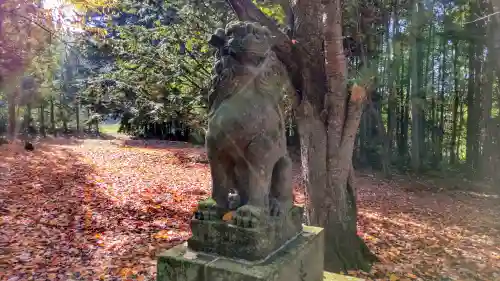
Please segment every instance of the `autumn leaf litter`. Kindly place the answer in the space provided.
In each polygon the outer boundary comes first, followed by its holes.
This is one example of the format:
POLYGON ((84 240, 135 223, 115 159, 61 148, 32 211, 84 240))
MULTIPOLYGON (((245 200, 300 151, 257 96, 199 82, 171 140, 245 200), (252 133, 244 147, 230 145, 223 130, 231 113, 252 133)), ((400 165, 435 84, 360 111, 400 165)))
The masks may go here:
MULTIPOLYGON (((155 280, 156 269, 155 254, 180 243, 189 237, 189 219, 196 202, 209 195, 210 175, 203 149, 184 144, 156 144, 128 141, 85 140, 73 142, 46 143, 38 145, 34 152, 25 152, 19 144, 0 145, 0 256, 0 280, 16 281, 25 280, 155 280)), ((500 209, 493 199, 471 197, 464 194, 421 192, 411 192, 407 179, 388 181, 364 174, 358 177, 359 233, 380 259, 370 273, 353 271, 349 274, 371 280, 500 280, 500 223, 497 219, 500 209)), ((297 171, 295 178, 296 198, 300 201, 300 176, 297 171)))

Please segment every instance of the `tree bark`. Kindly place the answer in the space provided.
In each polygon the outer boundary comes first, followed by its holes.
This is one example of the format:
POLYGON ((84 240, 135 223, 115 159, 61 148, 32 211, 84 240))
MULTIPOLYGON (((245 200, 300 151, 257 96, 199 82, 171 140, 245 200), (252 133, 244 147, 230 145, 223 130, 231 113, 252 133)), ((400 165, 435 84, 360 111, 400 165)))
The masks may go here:
POLYGON ((397 0, 396 1, 394 10, 392 14, 394 24, 392 32, 393 36, 392 41, 387 43, 392 47, 390 48, 388 54, 392 54, 393 58, 390 65, 390 71, 397 74, 389 74, 388 86, 390 91, 389 96, 388 108, 387 133, 387 144, 386 146, 388 150, 389 164, 391 163, 392 157, 392 152, 394 140, 394 136, 395 130, 397 136, 397 111, 398 103, 397 98, 398 92, 397 94, 398 85, 396 84, 399 80, 400 72, 400 67, 399 67, 402 55, 396 55, 394 52, 394 37, 397 37, 399 34, 399 20, 397 8, 399 4, 397 0))
POLYGON ((400 83, 401 110, 400 123, 400 132, 398 144, 399 156, 401 164, 406 164, 406 160, 408 155, 408 140, 409 118, 409 90, 410 86, 409 77, 408 71, 404 72, 410 67, 405 67, 403 54, 403 50, 401 53, 402 57, 402 61, 400 83), (404 73, 407 73, 405 77, 404 73))
POLYGON ((488 25, 488 52, 486 60, 486 79, 481 102, 482 106, 481 138, 482 149, 480 167, 483 177, 491 177, 494 175, 495 167, 494 163, 491 163, 494 155, 497 153, 495 150, 492 142, 494 131, 491 125, 493 120, 491 119, 492 115, 493 91, 495 79, 495 59, 498 54, 495 50, 494 46, 495 44, 494 37, 495 39, 495 30, 496 24, 490 22, 488 25))
POLYGON ((306 210, 308 223, 325 229, 326 242, 325 255, 325 269, 336 272, 351 269, 368 269, 370 261, 375 259, 361 239, 356 235, 356 199, 354 185, 354 172, 352 166, 352 157, 354 142, 366 93, 362 86, 355 86, 349 95, 346 90, 346 65, 342 42, 342 21, 341 0, 326 1, 324 6, 320 0, 297 0, 293 8, 295 21, 293 27, 297 44, 292 47, 290 39, 249 0, 228 0, 240 20, 256 21, 269 28, 275 35, 276 40, 274 50, 282 62, 287 66, 292 83, 297 93, 297 104, 295 108, 301 144, 301 160, 307 201, 306 210), (325 22, 321 21, 326 12, 325 22))
POLYGON ((40 132, 41 136, 46 137, 45 122, 45 110, 44 105, 42 100, 40 103, 39 112, 40 116, 39 114, 40 132))
POLYGON ((411 104, 412 126, 411 161, 412 170, 417 171, 421 169, 423 145, 422 138, 425 137, 421 134, 424 132, 423 127, 423 120, 422 116, 424 115, 423 108, 424 99, 422 97, 421 77, 422 69, 422 57, 420 56, 421 42, 421 26, 419 17, 423 16, 423 5, 415 0, 412 3, 413 9, 410 35, 412 48, 411 53, 411 104))
MULTIPOLYGON (((479 133, 480 111, 480 105, 478 102, 480 99, 479 88, 477 84, 480 80, 481 63, 479 59, 483 48, 478 37, 472 37, 469 42, 469 71, 467 101, 467 123, 466 156, 466 161, 472 176, 478 167, 479 145, 479 133)), ((470 3, 472 12, 470 18, 473 19, 479 14, 477 3, 470 3)), ((469 30, 470 34, 478 35, 479 29, 477 22, 472 24, 469 30)))
POLYGON ((53 135, 56 136, 57 136, 56 127, 55 114, 55 110, 54 99, 52 96, 50 99, 50 114, 51 130, 53 135))
POLYGON ((16 89, 11 93, 7 93, 8 118, 8 128, 7 133, 9 137, 9 138, 14 139, 16 135, 17 120, 16 119, 16 104, 18 94, 18 90, 16 89))
POLYGON ((458 65, 458 43, 456 40, 454 43, 454 59, 453 63, 454 75, 454 89, 453 108, 452 119, 453 117, 452 126, 452 132, 450 150, 450 164, 452 165, 456 164, 457 154, 456 150, 457 144, 457 135, 458 115, 459 101, 460 103, 459 92, 459 79, 458 74, 459 76, 458 65))
POLYGON ((461 159, 460 154, 461 142, 462 130, 464 126, 465 121, 464 116, 464 103, 462 102, 460 103, 459 118, 459 124, 457 132, 458 133, 457 144, 457 150, 458 160, 460 160, 461 159))
POLYGON ((446 69, 447 44, 448 40, 447 38, 442 38, 443 42, 442 48, 441 75, 441 84, 439 98, 440 104, 439 130, 437 136, 438 145, 437 158, 437 164, 441 163, 443 156, 443 151, 444 147, 443 145, 445 130, 444 122, 445 122, 444 116, 445 94, 446 69))
POLYGON ((77 133, 80 133, 81 129, 80 128, 80 101, 79 97, 76 97, 75 102, 75 113, 76 129, 77 133))

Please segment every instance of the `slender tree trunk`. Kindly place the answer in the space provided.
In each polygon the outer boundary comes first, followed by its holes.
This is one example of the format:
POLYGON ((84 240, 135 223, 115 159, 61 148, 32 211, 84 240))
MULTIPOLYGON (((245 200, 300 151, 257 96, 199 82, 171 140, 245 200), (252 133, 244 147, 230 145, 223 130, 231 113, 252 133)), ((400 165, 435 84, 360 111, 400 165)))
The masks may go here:
POLYGON ((25 115, 28 120, 31 120, 32 116, 32 109, 31 102, 29 102, 26 106, 26 110, 25 115))
MULTIPOLYGON (((479 86, 475 84, 480 81, 481 62, 479 61, 480 51, 482 51, 482 47, 478 39, 474 38, 469 41, 469 71, 467 101, 467 130, 466 161, 472 176, 477 169, 479 148, 479 139, 480 105, 477 101, 480 99, 479 86)), ((479 13, 477 4, 470 2, 472 13, 470 18, 474 19, 479 13)), ((479 29, 476 23, 470 25, 469 32, 478 35, 479 29)))
POLYGON ((26 104, 26 109, 24 114, 23 121, 22 131, 24 136, 27 138, 32 137, 30 127, 35 125, 32 122, 32 109, 31 104, 29 101, 27 105, 26 104))
POLYGON ((395 54, 394 46, 396 45, 394 41, 399 37, 399 23, 398 10, 399 2, 400 1, 396 0, 395 6, 393 14, 393 28, 392 32, 393 36, 391 42, 391 52, 394 57, 391 63, 390 70, 391 71, 395 72, 395 76, 390 74, 390 78, 388 82, 389 91, 390 91, 389 97, 388 108, 388 125, 387 123, 388 131, 388 146, 389 152, 390 162, 392 162, 393 156, 394 143, 394 139, 398 134, 398 98, 397 100, 399 84, 398 86, 401 73, 400 72, 400 67, 402 59, 402 54, 395 54))
MULTIPOLYGON (((427 51, 425 72, 423 73, 424 77, 422 93, 426 92, 426 96, 431 96, 431 114, 429 122, 429 125, 425 126, 425 117, 423 118, 424 130, 424 139, 429 143, 430 151, 430 158, 433 166, 437 168, 436 159, 437 149, 436 132, 435 128, 436 122, 436 96, 434 84, 435 80, 435 61, 433 48, 434 44, 434 27, 432 24, 429 28, 427 44, 427 51), (429 72, 431 72, 431 79, 429 82, 429 72), (428 137, 425 136, 430 136, 430 140, 428 137)), ((425 110, 424 113, 425 116, 425 110)))
POLYGON ((457 144, 457 135, 458 115, 459 101, 460 103, 459 92, 459 84, 458 55, 459 57, 458 50, 458 43, 456 40, 454 43, 454 58, 453 62, 454 76, 454 90, 453 107, 452 120, 453 118, 452 125, 452 132, 450 150, 450 164, 452 165, 456 164, 457 154, 456 150, 457 144))
POLYGON ((460 157, 461 139, 463 128, 465 123, 464 112, 464 103, 462 102, 460 102, 460 111, 459 116, 460 120, 459 125, 457 132, 458 133, 457 144, 457 152, 458 158, 456 159, 460 160, 461 159, 460 157))
POLYGON ((481 139, 482 149, 480 165, 482 174, 485 177, 492 177, 494 173, 495 169, 493 168, 495 165, 491 163, 493 156, 497 153, 494 148, 492 141, 494 132, 491 125, 492 121, 491 117, 492 115, 493 92, 495 79, 495 56, 499 54, 494 49, 495 28, 496 24, 490 23, 488 26, 488 52, 486 60, 486 78, 485 85, 482 92, 482 106, 481 139))
MULTIPOLYGON (((63 129, 64 133, 66 133, 68 132, 68 128, 67 124, 65 107, 64 98, 64 92, 65 88, 63 88, 59 96, 59 105, 58 110, 59 108, 59 118, 63 125, 63 129)), ((65 82, 64 82, 62 83, 67 83, 65 82)))
POLYGON ((89 132, 90 134, 92 127, 92 123, 88 121, 88 119, 89 121, 91 117, 91 113, 90 108, 87 108, 87 129, 89 132))
POLYGON ((56 127, 55 110, 54 99, 52 96, 50 99, 50 114, 51 130, 53 135, 56 136, 57 136, 56 127))
POLYGON ((76 129, 77 133, 80 133, 80 103, 78 97, 75 103, 75 107, 76 125, 76 129))
MULTIPOLYGON (((400 126, 401 128, 400 136, 398 146, 400 159, 404 161, 401 163, 405 164, 408 154, 408 140, 409 118, 409 90, 410 86, 409 77, 408 71, 405 72, 405 70, 409 69, 409 61, 407 67, 405 67, 404 62, 405 62, 404 57, 402 57, 401 75, 400 84, 401 108, 400 126), (407 73, 406 76, 403 74, 407 73)), ((403 55, 403 51, 400 53, 403 55)))
POLYGON ((12 92, 13 93, 8 93, 7 96, 8 116, 8 128, 7 133, 9 137, 10 138, 14 139, 16 135, 16 128, 17 124, 16 115, 16 104, 18 92, 18 90, 17 89, 12 92))
MULTIPOLYGON (((433 168, 438 168, 438 163, 437 156, 439 148, 438 146, 436 125, 437 121, 436 114, 436 94, 434 86, 435 79, 435 75, 436 71, 434 71, 435 63, 434 57, 432 54, 432 68, 431 66, 432 72, 432 76, 431 74, 432 79, 430 85, 432 98, 431 99, 431 109, 430 126, 428 126, 430 129, 430 135, 431 137, 430 142, 432 145, 432 160, 431 158, 433 168)), ((439 68, 442 72, 443 67, 439 68)))
MULTIPOLYGON (((385 73, 389 75, 387 83, 389 94, 387 126, 387 133, 384 140, 384 158, 382 162, 383 166, 384 176, 389 177, 391 173, 390 168, 392 152, 394 132, 396 127, 396 122, 397 112, 396 114, 397 103, 395 78, 399 75, 399 59, 395 55, 392 47, 394 43, 390 38, 389 32, 387 32, 387 48, 388 60, 387 67, 390 73, 385 73), (392 54, 393 59, 389 62, 389 58, 392 54)), ((399 29, 399 25, 397 13, 397 8, 395 13, 393 10, 391 17, 394 23, 392 32, 393 36, 397 36, 399 29)), ((380 119, 380 127, 383 128, 382 119, 380 119)))
POLYGON ((39 113, 39 114, 40 132, 41 136, 46 137, 45 120, 45 110, 43 102, 44 101, 40 102, 39 113))
POLYGON ((411 162, 413 171, 418 171, 421 169, 423 144, 422 139, 426 136, 422 136, 424 123, 422 123, 423 109, 423 103, 425 102, 422 97, 421 81, 422 65, 421 49, 422 45, 421 38, 421 25, 419 17, 423 16, 423 9, 422 4, 414 0, 412 5, 413 7, 411 29, 410 33, 412 50, 411 51, 411 94, 412 98, 411 101, 412 123, 412 139, 411 162))
POLYGON ((447 39, 443 38, 442 52, 441 71, 441 86, 439 98, 440 102, 440 110, 439 125, 439 129, 437 135, 438 142, 437 161, 439 163, 441 163, 443 156, 443 150, 444 148, 443 143, 445 131, 444 121, 445 122, 444 116, 445 94, 446 67, 447 45, 447 39))

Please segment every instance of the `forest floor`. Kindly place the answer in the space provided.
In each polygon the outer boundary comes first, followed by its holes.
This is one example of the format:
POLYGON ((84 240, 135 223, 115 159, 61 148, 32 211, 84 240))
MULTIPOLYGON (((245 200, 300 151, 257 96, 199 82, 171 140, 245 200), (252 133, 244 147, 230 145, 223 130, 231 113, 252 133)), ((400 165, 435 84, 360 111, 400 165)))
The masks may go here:
MULTIPOLYGON (((210 173, 202 149, 179 143, 148 143, 123 139, 50 139, 37 144, 34 152, 25 152, 19 143, 0 146, 0 280, 12 281, 33 280, 155 280, 155 254, 182 242, 190 235, 188 221, 196 202, 209 194, 210 173)), ((400 176, 388 181, 370 173, 362 173, 358 176, 359 232, 370 248, 380 259, 370 273, 354 272, 349 274, 374 280, 500 280, 500 199, 495 195, 449 189, 444 180, 437 184, 433 181, 400 176)), ((300 195, 299 177, 297 172, 295 190, 300 195)))

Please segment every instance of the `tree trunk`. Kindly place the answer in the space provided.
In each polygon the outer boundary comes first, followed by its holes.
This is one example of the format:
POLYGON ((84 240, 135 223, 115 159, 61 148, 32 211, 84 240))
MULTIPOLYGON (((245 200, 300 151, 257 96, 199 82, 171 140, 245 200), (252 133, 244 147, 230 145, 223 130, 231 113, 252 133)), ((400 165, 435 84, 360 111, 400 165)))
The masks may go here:
POLYGON ((406 160, 408 155, 408 140, 409 118, 409 90, 410 86, 409 77, 408 71, 404 72, 410 67, 405 67, 404 62, 405 62, 404 57, 402 59, 400 87, 401 105, 400 128, 400 135, 398 143, 399 156, 402 161, 402 164, 406 164, 406 160), (404 73, 407 73, 405 77, 404 73))
POLYGON ((91 113, 90 108, 87 108, 87 128, 87 129, 90 134, 92 127, 92 122, 90 122, 88 121, 91 117, 91 113))
MULTIPOLYGON (((427 44, 427 48, 426 65, 424 75, 424 82, 425 92, 430 90, 431 102, 431 114, 429 122, 429 125, 425 126, 424 134, 431 137, 427 140, 431 148, 431 153, 430 157, 433 168, 437 168, 438 164, 437 157, 438 151, 439 149, 437 145, 438 141, 436 126, 437 121, 436 114, 436 95, 434 83, 435 81, 435 61, 433 48, 434 40, 434 27, 432 24, 429 29, 427 44), (431 72, 431 77, 430 84, 428 77, 429 72, 431 72)), ((430 96, 427 93, 426 96, 430 96)), ((424 125, 425 123, 425 117, 424 119, 424 125)))
POLYGON ((76 129, 77 133, 80 133, 80 103, 78 98, 77 97, 75 104, 75 111, 76 121, 76 129))
POLYGON ((444 121, 445 123, 444 115, 445 93, 446 69, 447 44, 447 38, 443 38, 442 52, 441 71, 441 81, 440 94, 439 96, 440 106, 439 129, 437 135, 438 146, 437 157, 437 164, 441 163, 443 156, 443 150, 444 148, 443 143, 445 131, 444 121))
POLYGON ((482 151, 481 156, 480 167, 483 177, 489 177, 493 176, 495 170, 494 165, 491 161, 496 152, 493 146, 492 139, 494 132, 491 125, 492 121, 491 117, 492 111, 494 81, 495 79, 495 57, 499 53, 494 51, 494 46, 495 30, 496 24, 490 22, 488 25, 488 52, 486 60, 486 79, 484 89, 482 96, 482 110, 481 137, 482 151))
POLYGON ((57 136, 56 127, 55 114, 55 110, 54 99, 52 96, 50 99, 50 114, 51 130, 53 135, 56 136, 57 136))
MULTIPOLYGON (((397 97, 395 79, 399 74, 399 57, 395 56, 393 48, 394 44, 393 39, 391 40, 391 36, 388 27, 387 32, 387 70, 385 71, 386 75, 389 75, 387 83, 387 87, 389 92, 389 98, 387 112, 387 132, 384 139, 384 147, 382 163, 384 175, 387 177, 391 177, 391 172, 390 168, 392 157, 392 152, 394 133, 396 128, 397 106, 397 97), (388 58, 392 57, 392 59, 388 58)), ((399 25, 397 13, 397 9, 395 8, 396 12, 392 11, 391 18, 393 22, 392 37, 397 36, 399 32, 399 25)), ((379 127, 383 128, 382 119, 380 114, 380 122, 379 127)), ((397 7, 397 0, 395 4, 397 7)))
MULTIPOLYGON (((493 14, 492 18, 494 22, 496 27, 500 26, 500 0, 491 0, 492 7, 491 8, 493 12, 492 14, 493 14)), ((493 32, 493 36, 494 35, 491 39, 493 41, 492 46, 491 46, 494 51, 494 53, 499 54, 500 48, 500 33, 498 32, 493 32)), ((495 57, 496 67, 497 71, 500 71, 500 56, 496 55, 495 57)))
POLYGON ((8 115, 8 128, 7 133, 10 139, 11 137, 13 140, 16 136, 16 128, 17 124, 16 115, 16 103, 18 94, 18 90, 17 89, 12 92, 7 94, 8 115))
POLYGON ((64 98, 64 89, 60 92, 59 99, 59 108, 58 106, 59 112, 59 118, 63 125, 63 132, 66 133, 68 132, 68 128, 67 124, 65 107, 64 98))
POLYGON ((457 144, 457 135, 458 111, 460 99, 459 96, 459 79, 458 74, 459 76, 458 65, 458 43, 456 40, 454 43, 454 59, 453 63, 454 75, 454 92, 453 107, 452 120, 453 118, 452 125, 452 132, 450 150, 450 164, 452 165, 456 164, 457 154, 456 150, 457 144))
POLYGON ((44 101, 40 102, 39 113, 40 132, 41 136, 46 137, 45 122, 45 110, 43 102, 44 101))
POLYGON ((354 172, 352 166, 352 156, 355 137, 365 97, 365 88, 355 85, 350 95, 346 91, 346 65, 342 42, 342 13, 340 0, 332 0, 323 6, 321 0, 297 0, 293 8, 295 23, 299 23, 294 28, 295 38, 299 43, 291 47, 291 40, 249 0, 229 0, 230 4, 240 20, 257 21, 266 26, 276 35, 276 43, 273 49, 289 71, 292 83, 298 93, 296 113, 301 145, 301 156, 307 202, 306 211, 309 224, 324 227, 327 244, 325 251, 325 269, 336 272, 355 268, 368 269, 368 262, 375 260, 364 243, 356 234, 356 199, 354 187, 354 172), (324 25, 322 21, 325 10, 326 14, 324 25))
POLYGON ((460 154, 461 142, 462 130, 464 126, 465 121, 464 114, 464 104, 462 101, 460 104, 459 119, 460 117, 459 126, 457 132, 458 133, 457 144, 457 152, 458 158, 456 159, 460 160, 460 154))
MULTIPOLYGON (((466 161, 472 176, 477 168, 479 152, 479 139, 480 105, 476 102, 480 99, 479 89, 476 84, 480 79, 480 73, 481 63, 479 60, 482 47, 477 37, 469 40, 469 69, 467 101, 467 130, 466 161)), ((471 2, 471 10, 473 11, 470 18, 474 19, 479 13, 477 4, 471 2)), ((479 30, 477 23, 472 23, 469 30, 471 34, 478 34, 479 30)))
POLYGON ((419 17, 423 16, 423 5, 415 0, 414 0, 412 5, 413 7, 411 29, 410 34, 412 47, 411 52, 411 105, 412 125, 411 166, 414 171, 418 171, 421 169, 423 144, 422 139, 424 136, 422 135, 424 123, 422 122, 424 113, 423 108, 424 99, 422 97, 421 77, 422 69, 422 58, 420 55, 422 46, 421 37, 421 26, 419 17))

